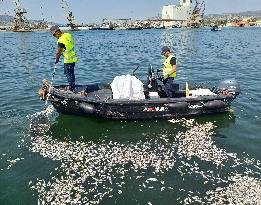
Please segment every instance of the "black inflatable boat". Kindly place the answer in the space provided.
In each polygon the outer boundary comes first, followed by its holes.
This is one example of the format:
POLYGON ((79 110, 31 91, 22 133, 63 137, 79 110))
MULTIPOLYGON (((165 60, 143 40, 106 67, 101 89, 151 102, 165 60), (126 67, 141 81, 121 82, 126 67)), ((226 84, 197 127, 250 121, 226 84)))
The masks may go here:
POLYGON ((142 120, 165 119, 169 119, 186 116, 190 116, 206 114, 221 113, 229 111, 232 102, 240 92, 240 88, 239 83, 235 80, 225 80, 221 81, 215 85, 211 85, 199 83, 190 84, 186 83, 182 84, 175 84, 172 98, 167 98, 162 88, 158 83, 159 74, 154 72, 151 68, 149 68, 148 75, 148 80, 144 88, 145 99, 140 100, 118 99, 113 99, 113 94, 110 84, 103 84, 81 85, 76 86, 76 92, 66 91, 66 86, 55 86, 50 89, 50 95, 49 100, 58 112, 66 114, 80 115, 84 116, 100 118, 123 120, 142 120), (201 91, 209 91, 206 93, 201 93, 201 91), (84 91, 84 95, 80 92, 84 91))

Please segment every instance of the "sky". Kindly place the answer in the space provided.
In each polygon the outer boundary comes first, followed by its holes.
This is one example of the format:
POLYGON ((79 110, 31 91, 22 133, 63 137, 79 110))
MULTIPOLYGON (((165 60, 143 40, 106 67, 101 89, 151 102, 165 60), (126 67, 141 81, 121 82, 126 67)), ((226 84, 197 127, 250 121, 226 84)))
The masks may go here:
MULTIPOLYGON (((177 0, 67 0, 69 7, 76 19, 76 23, 89 23, 100 22, 104 18, 110 19, 117 18, 148 19, 147 18, 161 15, 162 5, 174 4, 178 5, 179 1, 177 0)), ((58 23, 66 23, 65 13, 60 4, 61 0, 20 0, 21 7, 26 8, 27 12, 26 18, 35 20, 42 19, 58 23)), ((217 14, 237 12, 246 11, 261 10, 261 0, 206 0, 206 14, 217 14)), ((0 14, 5 14, 14 15, 14 6, 11 0, 0 0, 0 14)))

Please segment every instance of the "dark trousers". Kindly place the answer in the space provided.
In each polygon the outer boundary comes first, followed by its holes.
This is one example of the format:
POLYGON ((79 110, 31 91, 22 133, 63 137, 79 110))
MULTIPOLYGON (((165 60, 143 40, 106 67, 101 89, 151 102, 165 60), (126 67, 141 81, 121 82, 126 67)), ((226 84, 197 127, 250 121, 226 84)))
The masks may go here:
POLYGON ((72 92, 75 88, 75 78, 74 71, 75 63, 67 63, 65 64, 64 65, 64 74, 66 75, 69 86, 69 88, 72 92))
POLYGON ((170 98, 174 95, 173 94, 172 92, 174 92, 174 83, 173 85, 174 78, 171 78, 169 77, 164 80, 163 81, 163 89, 169 99, 170 98))

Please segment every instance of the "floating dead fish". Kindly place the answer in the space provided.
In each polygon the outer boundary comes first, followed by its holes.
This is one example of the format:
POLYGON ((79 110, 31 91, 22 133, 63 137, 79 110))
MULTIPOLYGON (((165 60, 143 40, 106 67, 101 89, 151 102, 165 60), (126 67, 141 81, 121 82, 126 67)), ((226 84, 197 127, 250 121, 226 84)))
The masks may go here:
POLYGON ((37 182, 30 183, 30 188, 38 192, 38 200, 40 204, 64 204, 68 203, 89 204, 98 204, 106 197, 116 197, 113 193, 121 194, 121 190, 128 185, 124 180, 135 179, 140 182, 138 191, 142 192, 152 187, 151 184, 156 183, 163 186, 154 186, 154 189, 158 189, 161 191, 171 191, 175 188, 187 196, 176 200, 181 204, 185 204, 184 199, 189 204, 212 204, 221 202, 216 204, 227 204, 223 203, 228 195, 233 199, 240 198, 242 194, 237 191, 238 190, 245 194, 244 187, 251 191, 250 194, 244 197, 248 199, 255 194, 251 201, 256 202, 260 201, 260 180, 251 178, 243 178, 239 175, 227 180, 227 176, 223 177, 214 171, 210 170, 205 171, 200 164, 193 161, 192 157, 196 158, 202 162, 211 162, 214 166, 218 165, 225 166, 227 161, 244 165, 247 163, 254 163, 254 161, 247 159, 241 160, 214 145, 212 138, 213 129, 214 125, 211 123, 199 124, 191 120, 188 122, 184 119, 171 122, 174 123, 179 123, 188 128, 186 131, 180 132, 175 136, 175 140, 171 142, 160 139, 151 139, 145 142, 141 141, 129 144, 110 141, 112 142, 101 141, 97 143, 91 142, 71 142, 65 143, 59 139, 55 139, 51 136, 45 135, 32 136, 30 150, 52 160, 58 160, 62 163, 55 170, 48 181, 37 179, 37 182), (177 170, 183 180, 186 175, 195 175, 203 181, 207 181, 216 187, 206 193, 207 198, 202 198, 188 190, 182 189, 174 182, 164 182, 160 175, 154 173, 162 173, 172 169, 177 170), (158 178, 148 178, 146 174, 150 169, 158 178), (129 172, 134 172, 137 176, 128 176, 129 172), (223 187, 225 182, 228 187, 223 187), (75 194, 72 196, 72 189, 75 194), (84 187, 88 183, 88 188, 84 187), (217 184, 221 182, 224 184, 217 184))
POLYGON ((50 105, 44 110, 40 112, 37 112, 30 116, 26 116, 30 119, 30 130, 36 132, 44 132, 49 130, 50 126, 49 116, 53 111, 54 110, 53 106, 50 105))

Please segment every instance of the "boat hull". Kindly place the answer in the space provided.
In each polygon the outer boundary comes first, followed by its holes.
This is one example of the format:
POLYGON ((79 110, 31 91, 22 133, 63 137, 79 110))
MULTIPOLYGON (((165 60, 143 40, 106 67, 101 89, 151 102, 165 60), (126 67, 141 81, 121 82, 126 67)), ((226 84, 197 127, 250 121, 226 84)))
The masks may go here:
POLYGON ((181 117, 228 112, 232 102, 237 96, 241 93, 239 83, 234 79, 221 80, 216 86, 200 83, 192 83, 174 84, 172 90, 172 98, 167 98, 162 86, 158 84, 157 77, 156 75, 152 75, 150 68, 148 71, 148 81, 146 85, 144 85, 144 93, 145 99, 114 99, 112 89, 110 84, 102 84, 80 85, 76 86, 74 93, 70 91, 67 91, 66 86, 54 86, 48 91, 50 95, 49 100, 58 112, 65 114, 79 115, 89 117, 122 120, 146 120, 171 119, 181 117))
POLYGON ((74 97, 62 94, 52 93, 50 100, 54 107, 59 113, 99 118, 122 120, 146 120, 169 119, 188 116, 193 116, 206 114, 223 113, 229 111, 233 96, 219 96, 195 97, 167 98, 151 99, 138 101, 132 100, 96 100, 80 97, 82 96, 74 97))

